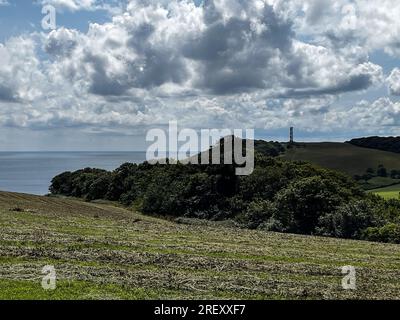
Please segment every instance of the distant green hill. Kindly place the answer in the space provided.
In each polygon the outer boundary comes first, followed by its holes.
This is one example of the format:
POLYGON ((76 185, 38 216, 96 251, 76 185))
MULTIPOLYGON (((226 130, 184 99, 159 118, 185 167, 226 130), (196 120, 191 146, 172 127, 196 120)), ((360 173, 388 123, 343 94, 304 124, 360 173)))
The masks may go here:
MULTIPOLYGON (((389 174, 391 170, 400 170, 400 154, 384 151, 359 147, 348 143, 323 143, 304 143, 296 145, 288 150, 282 157, 285 159, 294 161, 298 160, 310 162, 323 167, 343 172, 352 176, 365 174, 368 168, 377 169, 379 165, 383 165, 387 170, 389 174)), ((388 178, 385 182, 380 180, 379 185, 389 185, 397 182, 388 178)))
POLYGON ((399 199, 400 197, 400 184, 396 184, 398 185, 394 185, 382 188, 370 190, 369 192, 379 195, 384 198, 387 199, 399 199))
POLYGON ((400 137, 384 137, 374 136, 372 137, 367 137, 363 138, 353 139, 348 142, 349 143, 356 146, 375 149, 392 152, 399 153, 400 153, 400 137))

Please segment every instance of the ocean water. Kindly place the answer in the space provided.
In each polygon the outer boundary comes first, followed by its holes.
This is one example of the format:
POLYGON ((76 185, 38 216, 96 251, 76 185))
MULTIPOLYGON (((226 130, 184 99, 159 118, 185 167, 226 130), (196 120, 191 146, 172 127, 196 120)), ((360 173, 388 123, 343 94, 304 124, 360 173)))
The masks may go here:
POLYGON ((122 164, 127 162, 138 163, 145 161, 146 152, 0 152, 0 190, 41 195, 47 194, 52 178, 61 173, 67 171, 72 171, 88 167, 97 168, 108 170, 114 170, 122 164))

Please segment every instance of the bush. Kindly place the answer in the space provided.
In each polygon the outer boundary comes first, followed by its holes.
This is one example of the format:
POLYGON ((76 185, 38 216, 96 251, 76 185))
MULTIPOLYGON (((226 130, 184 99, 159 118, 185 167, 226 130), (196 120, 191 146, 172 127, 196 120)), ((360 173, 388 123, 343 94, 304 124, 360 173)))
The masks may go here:
POLYGON ((285 231, 295 233, 310 234, 314 233, 321 216, 333 212, 343 201, 347 199, 346 193, 343 193, 339 185, 332 181, 317 176, 302 179, 291 183, 287 188, 282 190, 276 197, 275 201, 277 208, 277 213, 272 217, 276 220, 283 226, 285 231))
POLYGON ((73 174, 70 172, 65 172, 53 178, 51 182, 51 187, 50 185, 49 191, 53 194, 59 194, 69 196, 71 196, 72 190, 72 178, 73 174))
POLYGON ((86 198, 88 200, 105 199, 106 197, 111 180, 111 176, 106 173, 95 179, 94 180, 94 181, 90 183, 89 189, 87 193, 86 198))
POLYGON ((364 230, 368 227, 376 225, 374 207, 370 201, 362 200, 357 201, 353 201, 347 204, 343 204, 334 212, 323 215, 318 221, 317 234, 325 236, 353 239, 360 239, 364 230))
POLYGON ((377 172, 377 176, 382 177, 387 177, 388 175, 387 170, 383 165, 379 165, 377 172))
POLYGON ((382 227, 370 227, 366 229, 363 235, 363 239, 370 241, 372 241, 392 243, 400 244, 400 224, 389 223, 382 227))
POLYGON ((248 228, 255 229, 259 227, 269 220, 272 216, 276 214, 276 207, 274 203, 270 201, 266 200, 257 200, 259 201, 254 201, 249 204, 245 214, 245 220, 248 228))

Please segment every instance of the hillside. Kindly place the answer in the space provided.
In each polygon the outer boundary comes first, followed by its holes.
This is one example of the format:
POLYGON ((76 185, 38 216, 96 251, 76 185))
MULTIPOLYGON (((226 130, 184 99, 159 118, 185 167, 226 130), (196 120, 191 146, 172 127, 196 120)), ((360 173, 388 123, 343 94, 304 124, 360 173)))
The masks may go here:
POLYGON ((295 147, 287 151, 282 157, 288 160, 298 160, 307 161, 319 165, 319 166, 336 170, 346 173, 352 176, 365 174, 367 168, 372 168, 376 169, 381 163, 390 173, 390 170, 396 170, 400 169, 400 154, 379 150, 364 148, 345 143, 302 143, 299 147, 295 147))
POLYGON ((391 186, 375 189, 370 190, 369 192, 379 195, 385 199, 400 199, 400 185, 398 184, 396 185, 391 186))
POLYGON ((400 153, 400 137, 384 137, 374 136, 372 137, 367 137, 355 139, 350 140, 348 143, 349 143, 356 146, 375 149, 392 152, 396 153, 400 153))
POLYGON ((254 299, 361 299, 400 299, 400 246, 394 245, 272 233, 236 229, 208 222, 181 224, 149 217, 106 203, 89 203, 75 200, 34 196, 0 192, 0 299, 153 299, 170 298, 189 299, 193 298, 254 299), (54 265, 58 275, 57 289, 52 292, 41 289, 41 271, 44 265, 54 265), (342 276, 340 266, 351 265, 357 267, 357 291, 344 291, 341 286, 342 276))

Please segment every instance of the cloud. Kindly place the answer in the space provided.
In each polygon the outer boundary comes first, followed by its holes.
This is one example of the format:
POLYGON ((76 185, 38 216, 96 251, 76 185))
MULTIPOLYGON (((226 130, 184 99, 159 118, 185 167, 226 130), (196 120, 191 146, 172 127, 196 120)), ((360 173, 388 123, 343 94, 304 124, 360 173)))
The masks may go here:
POLYGON ((14 91, 13 88, 8 87, 4 85, 0 85, 0 101, 15 102, 17 101, 17 99, 14 91))
POLYGON ((55 8, 67 9, 71 11, 84 10, 94 10, 97 2, 96 0, 43 0, 42 3, 44 5, 51 5, 57 7, 55 8))
POLYGON ((42 81, 45 81, 44 77, 39 68, 40 62, 36 55, 35 50, 36 44, 32 39, 24 37, 18 37, 11 39, 4 44, 0 44, 0 101, 12 102, 23 101, 27 102, 32 101, 40 96, 40 90, 36 85, 42 81))
POLYGON ((77 31, 63 28, 59 28, 61 29, 51 31, 47 38, 44 46, 44 50, 49 54, 59 57, 64 56, 69 56, 78 44, 78 39, 81 37, 77 31))
POLYGON ((398 96, 400 95, 400 69, 398 68, 394 68, 389 76, 386 80, 389 88, 390 94, 398 96))
POLYGON ((331 112, 326 118, 326 123, 328 127, 345 130, 347 128, 351 128, 367 134, 382 134, 386 135, 390 134, 399 135, 400 133, 399 127, 400 123, 400 103, 385 97, 386 98, 380 98, 372 102, 362 101, 351 107, 339 112, 331 112))
MULTIPOLYGON (((223 10, 219 11, 210 5, 206 5, 205 10, 206 16, 211 16, 210 10, 215 16, 211 19, 205 20, 205 29, 193 38, 189 38, 182 49, 185 57, 195 61, 197 65, 196 74, 200 75, 195 79, 195 85, 206 89, 215 94, 232 94, 271 87, 271 82, 280 79, 276 79, 278 69, 284 69, 284 60, 288 59, 292 53, 293 32, 289 21, 281 20, 270 6, 266 5, 251 18, 249 12, 247 17, 226 16, 223 10)), ((253 11, 251 7, 242 6, 244 10, 253 11)))
POLYGON ((139 89, 150 90, 157 89, 159 94, 169 95, 171 89, 185 94, 230 95, 260 90, 290 94, 334 94, 365 89, 374 84, 380 77, 380 68, 367 61, 367 57, 352 59, 329 48, 305 43, 296 39, 291 21, 284 18, 272 7, 262 2, 227 2, 216 0, 210 1, 203 7, 197 7, 190 1, 159 2, 155 1, 130 1, 126 14, 115 16, 111 23, 91 25, 87 35, 63 29, 51 33, 46 44, 46 52, 63 58, 62 64, 71 66, 68 74, 75 74, 73 81, 78 81, 92 93, 105 96, 129 94, 131 90, 139 89), (75 53, 70 57, 71 49, 75 53))
POLYGON ((313 37, 313 40, 320 43, 330 44, 337 48, 351 49, 356 46, 362 46, 366 52, 372 52, 375 50, 382 50, 388 54, 399 58, 400 54, 399 43, 400 27, 399 18, 400 13, 400 2, 389 0, 310 0, 306 1, 300 0, 271 0, 274 7, 283 12, 283 14, 293 20, 295 27, 296 33, 309 37, 313 37))
POLYGON ((51 5, 60 10, 66 10, 74 12, 77 11, 86 11, 105 10, 115 14, 120 13, 124 5, 123 6, 124 1, 111 0, 107 1, 103 0, 41 0, 41 5, 51 5))
MULTIPOLYGON (((33 128, 39 130, 65 127, 93 132, 124 133, 166 123, 177 118, 184 127, 249 127, 275 129, 289 126, 294 123, 309 131, 317 130, 324 122, 327 130, 338 126, 337 121, 349 124, 347 117, 357 119, 345 110, 338 110, 333 105, 343 93, 362 92, 383 82, 382 68, 370 61, 359 37, 348 25, 354 22, 352 11, 345 0, 336 3, 329 1, 271 1, 211 0, 198 7, 191 1, 173 1, 131 0, 123 14, 115 14, 111 21, 102 24, 92 23, 86 33, 62 27, 47 34, 13 38, 0 47, 0 121, 4 126, 33 128), (324 24, 318 37, 308 29, 316 30, 324 24), (339 28, 337 33, 330 25, 334 19, 339 28), (307 31, 313 39, 306 39, 303 35, 307 31), (337 12, 334 18, 329 15, 337 12)), ((53 0, 53 4, 71 10, 93 10, 101 4, 97 1, 53 0)), ((358 106, 348 108, 366 117, 362 107, 358 106)), ((388 123, 382 118, 381 125, 388 123)))
POLYGON ((289 61, 286 83, 287 90, 285 96, 296 96, 330 94, 332 95, 366 89, 373 85, 381 82, 383 76, 381 67, 370 62, 354 62, 345 55, 336 55, 333 51, 326 47, 307 44, 300 42, 295 42, 295 53, 289 61))

